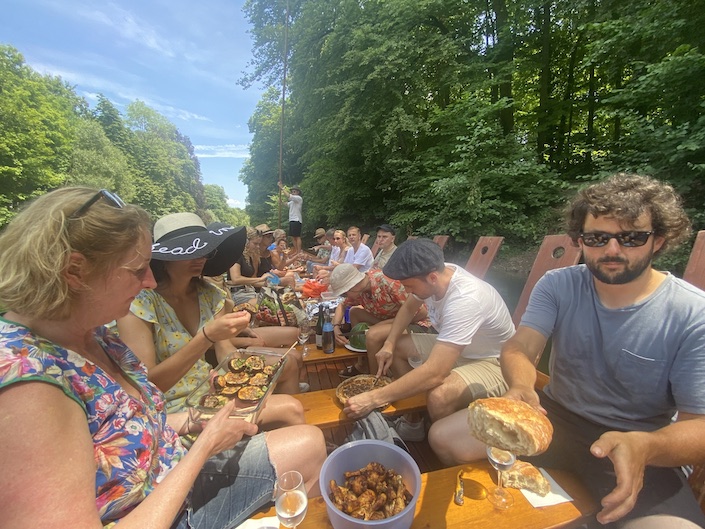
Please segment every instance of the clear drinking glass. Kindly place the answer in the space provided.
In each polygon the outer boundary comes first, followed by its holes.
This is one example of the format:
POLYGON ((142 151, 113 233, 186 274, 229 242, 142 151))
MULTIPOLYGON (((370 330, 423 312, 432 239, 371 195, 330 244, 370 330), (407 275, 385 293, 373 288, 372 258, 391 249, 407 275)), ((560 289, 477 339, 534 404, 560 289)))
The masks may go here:
POLYGON ((309 352, 307 344, 311 331, 311 321, 306 318, 302 318, 298 323, 299 332, 298 339, 299 343, 302 347, 302 355, 304 358, 308 356, 309 352))
POLYGON ((502 486, 502 472, 511 469, 516 460, 516 456, 511 452, 488 446, 487 449, 487 454, 489 462, 497 471, 497 486, 488 491, 487 498, 495 508, 503 510, 509 508, 513 503, 513 498, 509 492, 502 486))
POLYGON ((279 476, 276 485, 275 508, 278 519, 283 526, 289 528, 296 528, 304 518, 306 514, 308 500, 302 475, 297 471, 288 471, 279 476))

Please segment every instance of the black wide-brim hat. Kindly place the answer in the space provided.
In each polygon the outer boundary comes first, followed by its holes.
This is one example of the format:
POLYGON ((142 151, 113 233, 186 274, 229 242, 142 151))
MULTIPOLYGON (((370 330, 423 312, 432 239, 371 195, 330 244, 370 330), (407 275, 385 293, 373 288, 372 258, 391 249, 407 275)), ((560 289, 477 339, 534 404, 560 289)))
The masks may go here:
POLYGON ((245 227, 234 227, 225 223, 215 222, 206 226, 199 216, 192 213, 177 213, 163 216, 154 224, 154 242, 152 246, 152 259, 160 261, 176 261, 200 258, 208 255, 215 251, 215 255, 208 259, 203 270, 203 276, 218 276, 226 272, 242 255, 247 237, 245 227))

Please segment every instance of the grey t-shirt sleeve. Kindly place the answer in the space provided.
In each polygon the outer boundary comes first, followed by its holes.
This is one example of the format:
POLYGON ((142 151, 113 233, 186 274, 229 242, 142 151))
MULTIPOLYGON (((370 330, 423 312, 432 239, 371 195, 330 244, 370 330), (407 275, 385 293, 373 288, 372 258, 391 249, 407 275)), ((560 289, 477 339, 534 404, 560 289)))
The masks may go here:
POLYGON ((520 326, 526 326, 542 334, 544 337, 549 338, 553 332, 556 324, 558 313, 558 300, 555 294, 555 279, 551 274, 547 274, 540 278, 532 290, 526 310, 521 319, 520 326))

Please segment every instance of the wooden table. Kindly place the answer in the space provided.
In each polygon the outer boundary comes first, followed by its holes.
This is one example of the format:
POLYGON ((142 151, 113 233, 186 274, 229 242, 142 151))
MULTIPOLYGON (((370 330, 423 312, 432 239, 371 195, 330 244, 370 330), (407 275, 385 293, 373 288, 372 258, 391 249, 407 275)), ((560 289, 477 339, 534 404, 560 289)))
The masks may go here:
MULTIPOLYGON (((541 508, 532 507, 518 489, 509 489, 514 499, 514 505, 505 511, 498 511, 485 499, 466 498, 463 506, 456 505, 452 500, 458 471, 462 468, 470 469, 470 476, 464 480, 466 496, 472 495, 472 490, 482 490, 478 483, 485 487, 493 486, 495 472, 485 460, 462 466, 457 466, 423 474, 420 498, 417 503, 412 529, 551 529, 577 526, 580 520, 596 512, 599 506, 571 473, 555 470, 548 471, 551 475, 575 501, 541 508)), ((306 517, 297 529, 331 529, 323 497, 310 498, 306 517)), ((253 517, 277 516, 273 507, 267 511, 259 513, 253 517)))
MULTIPOLYGON (((312 424, 322 428, 334 427, 355 422, 343 413, 343 409, 336 396, 336 389, 327 389, 292 395, 303 404, 306 424, 312 424)), ((383 415, 396 416, 404 413, 419 412, 426 410, 426 394, 422 393, 393 403, 383 410, 383 415)))
POLYGON ((324 362, 341 360, 356 359, 361 356, 366 356, 365 353, 359 353, 351 351, 342 346, 336 345, 335 351, 331 354, 327 354, 313 344, 308 344, 309 354, 304 360, 304 364, 310 364, 324 362))

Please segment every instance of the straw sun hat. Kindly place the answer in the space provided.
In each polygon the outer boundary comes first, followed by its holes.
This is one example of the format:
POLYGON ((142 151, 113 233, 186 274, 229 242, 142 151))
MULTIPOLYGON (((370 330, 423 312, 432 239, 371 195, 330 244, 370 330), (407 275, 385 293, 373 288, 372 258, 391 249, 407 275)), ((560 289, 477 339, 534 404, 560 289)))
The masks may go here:
POLYGON ((191 213, 174 213, 162 217, 155 223, 153 231, 152 259, 160 261, 178 261, 205 257, 217 250, 213 256, 208 258, 203 270, 203 276, 217 276, 223 274, 239 259, 242 254, 246 240, 246 229, 242 227, 234 227, 224 223, 216 222, 206 226, 198 215, 191 213))

